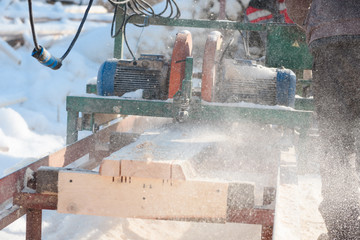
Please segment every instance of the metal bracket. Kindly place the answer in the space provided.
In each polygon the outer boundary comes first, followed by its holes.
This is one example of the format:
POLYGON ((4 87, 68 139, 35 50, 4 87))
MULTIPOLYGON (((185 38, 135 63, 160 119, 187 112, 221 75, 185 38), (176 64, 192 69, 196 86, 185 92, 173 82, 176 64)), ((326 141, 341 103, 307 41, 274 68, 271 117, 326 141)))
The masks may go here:
POLYGON ((174 119, 178 122, 185 122, 189 117, 189 113, 191 108, 192 90, 192 82, 193 62, 193 58, 188 56, 185 60, 185 78, 182 83, 182 89, 177 92, 174 96, 173 100, 174 102, 173 107, 174 105, 174 119))

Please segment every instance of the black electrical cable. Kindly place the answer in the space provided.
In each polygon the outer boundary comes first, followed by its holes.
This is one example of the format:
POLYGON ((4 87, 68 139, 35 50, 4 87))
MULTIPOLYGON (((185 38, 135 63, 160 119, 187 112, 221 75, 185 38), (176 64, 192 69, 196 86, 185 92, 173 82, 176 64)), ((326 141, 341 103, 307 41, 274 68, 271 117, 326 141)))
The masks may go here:
POLYGON ((156 15, 154 10, 151 6, 151 5, 146 2, 147 1, 138 0, 140 1, 136 2, 136 5, 138 5, 142 11, 147 13, 153 16, 156 15), (149 12, 147 9, 148 7, 150 10, 149 12))
POLYGON ((35 47, 36 50, 39 50, 40 48, 37 42, 35 31, 34 20, 33 21, 32 6, 32 1, 30 0, 28 0, 29 16, 31 28, 33 40, 35 47))
POLYGON ((129 52, 134 60, 136 60, 136 58, 131 49, 127 40, 126 30, 126 26, 128 22, 132 17, 136 16, 136 14, 132 14, 134 15, 130 15, 126 20, 124 24, 124 40, 129 52))
MULTIPOLYGON (((35 28, 34 23, 32 7, 32 0, 28 0, 29 12, 29 16, 32 34, 35 47, 32 53, 32 56, 36 58, 38 61, 44 65, 49 67, 55 70, 60 68, 62 66, 62 62, 67 56, 70 52, 75 44, 80 34, 87 17, 93 2, 93 0, 89 0, 89 2, 86 10, 75 35, 67 50, 66 51, 60 59, 53 56, 44 48, 38 44, 36 36, 35 28)), ((126 2, 131 1, 129 0, 126 2)))
POLYGON ((165 13, 168 8, 169 2, 170 1, 166 1, 166 4, 163 11, 158 14, 161 15, 165 13))
MULTIPOLYGON (((131 49, 127 40, 126 27, 130 19, 135 16, 154 17, 172 18, 175 19, 180 18, 181 14, 179 7, 175 0, 166 0, 166 3, 164 9, 158 13, 155 13, 155 11, 149 3, 144 0, 134 0, 120 1, 122 2, 112 0, 108 0, 115 8, 114 12, 114 16, 112 21, 111 32, 111 37, 115 38, 122 30, 124 34, 124 40, 129 52, 134 59, 136 59, 131 49), (120 7, 124 7, 123 19, 121 24, 114 33, 114 28, 116 17, 118 13, 117 8, 120 7), (129 16, 126 14, 129 9, 133 14, 129 16), (164 14, 169 10, 170 12, 168 16, 164 17, 164 14)), ((142 25, 138 24, 134 24, 135 26, 140 27, 145 27, 149 24, 145 23, 142 25)))
MULTIPOLYGON (((119 35, 119 34, 122 30, 122 29, 124 26, 124 24, 126 20, 126 14, 123 14, 122 24, 118 28, 115 32, 114 34, 114 31, 116 18, 117 12, 117 6, 115 6, 113 20, 112 18, 111 31, 111 37, 114 38, 119 35)), ((126 13, 126 8, 127 8, 125 4, 124 6, 125 11, 126 13)))
POLYGON ((177 12, 175 16, 176 19, 180 18, 181 14, 180 8, 179 7, 175 0, 171 0, 172 3, 173 1, 173 3, 176 8, 176 12, 177 12))
POLYGON ((83 17, 81 21, 77 31, 72 41, 67 50, 64 54, 60 59, 63 60, 65 59, 72 49, 80 34, 82 30, 82 29, 87 17, 92 5, 93 1, 94 0, 90 0, 88 4, 87 9, 86 9, 83 17))

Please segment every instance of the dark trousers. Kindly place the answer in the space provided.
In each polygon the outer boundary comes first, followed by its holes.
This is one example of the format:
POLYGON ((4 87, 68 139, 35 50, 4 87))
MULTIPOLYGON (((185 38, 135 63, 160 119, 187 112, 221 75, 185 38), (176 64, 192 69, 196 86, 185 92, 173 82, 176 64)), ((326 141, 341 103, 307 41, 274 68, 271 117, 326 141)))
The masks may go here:
POLYGON ((345 240, 360 239, 360 209, 359 176, 356 169, 359 169, 359 157, 357 144, 360 140, 359 130, 360 126, 360 38, 340 38, 336 39, 327 39, 315 42, 311 47, 314 58, 313 77, 314 84, 313 86, 315 107, 318 120, 322 152, 320 164, 320 169, 322 180, 322 192, 323 200, 319 208, 327 227, 329 236, 331 240, 345 240))

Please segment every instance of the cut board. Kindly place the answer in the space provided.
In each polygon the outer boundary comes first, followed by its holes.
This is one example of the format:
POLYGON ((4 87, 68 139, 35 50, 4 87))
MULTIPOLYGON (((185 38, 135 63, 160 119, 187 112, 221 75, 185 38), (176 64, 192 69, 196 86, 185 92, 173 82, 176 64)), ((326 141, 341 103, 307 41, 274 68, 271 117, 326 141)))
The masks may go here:
POLYGON ((112 176, 143 177, 167 179, 183 179, 193 177, 194 173, 190 163, 189 162, 207 149, 220 142, 228 140, 227 136, 221 132, 211 131, 210 126, 200 126, 188 124, 171 124, 164 127, 150 130, 141 135, 137 141, 119 150, 103 160, 100 169, 100 174, 104 176, 112 176))
POLYGON ((58 188, 58 212, 63 213, 125 217, 132 218, 171 219, 192 219, 196 218, 215 219, 226 219, 228 190, 228 183, 199 181, 184 181, 178 180, 174 181, 159 179, 129 178, 125 177, 111 177, 101 176, 95 173, 62 171, 59 173, 58 188))
POLYGON ((59 171, 58 188, 58 212, 65 213, 122 217, 133 218, 172 219, 198 219, 214 221, 226 220, 230 211, 244 210, 254 208, 255 204, 262 205, 262 197, 256 198, 255 193, 263 194, 265 187, 271 187, 276 183, 277 167, 280 155, 279 149, 275 147, 278 141, 276 131, 259 126, 228 124, 212 125, 188 123, 179 124, 174 123, 147 130, 134 142, 103 159, 99 172, 87 172, 63 170, 59 171))
POLYGON ((159 128, 154 128, 145 132, 133 143, 112 154, 103 160, 100 169, 100 175, 105 176, 119 177, 117 176, 171 179, 217 179, 237 182, 242 181, 256 182, 265 187, 276 187, 277 166, 280 156, 280 151, 277 146, 280 133, 273 129, 255 125, 220 124, 214 125, 182 123, 184 124, 169 124, 159 128))

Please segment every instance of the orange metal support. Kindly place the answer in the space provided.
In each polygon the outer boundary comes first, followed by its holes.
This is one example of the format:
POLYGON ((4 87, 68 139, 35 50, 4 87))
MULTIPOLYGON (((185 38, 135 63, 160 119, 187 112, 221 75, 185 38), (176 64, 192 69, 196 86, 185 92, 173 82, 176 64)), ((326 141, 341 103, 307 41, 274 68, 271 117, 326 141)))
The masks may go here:
POLYGON ((215 101, 215 90, 217 71, 217 64, 219 64, 221 46, 222 42, 222 35, 219 31, 214 31, 209 34, 206 42, 203 60, 202 71, 202 83, 201 96, 204 101, 210 102, 215 101))
POLYGON ((186 58, 192 55, 192 40, 191 33, 185 30, 178 33, 176 37, 175 44, 173 50, 171 62, 170 78, 169 85, 169 92, 168 97, 171 98, 181 89, 181 84, 185 77, 185 62, 186 58))
POLYGON ((218 19, 221 20, 225 20, 226 16, 226 0, 219 0, 220 4, 219 14, 218 19))

